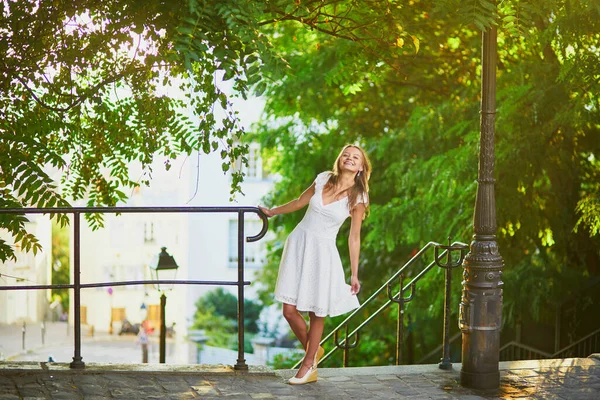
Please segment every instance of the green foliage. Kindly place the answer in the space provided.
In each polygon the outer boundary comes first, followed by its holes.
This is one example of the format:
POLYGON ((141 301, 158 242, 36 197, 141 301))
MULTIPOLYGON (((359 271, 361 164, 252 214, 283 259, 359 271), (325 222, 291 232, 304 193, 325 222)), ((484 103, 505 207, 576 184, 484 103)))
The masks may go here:
MULTIPOLYGON (((360 270, 364 293, 369 293, 406 260, 409 253, 430 240, 442 241, 448 234, 467 242, 476 186, 481 30, 498 25, 497 204, 500 248, 506 263, 505 317, 508 322, 524 311, 537 315, 546 305, 575 291, 587 276, 600 273, 600 246, 597 230, 599 102, 598 55, 600 5, 595 1, 535 0, 494 2, 487 0, 454 1, 364 2, 331 0, 287 1, 189 0, 185 2, 150 1, 141 3, 124 0, 105 3, 90 0, 75 2, 2 2, 2 79, 0 83, 0 152, 0 207, 68 206, 66 199, 86 199, 89 205, 114 205, 126 198, 124 188, 150 182, 152 160, 157 153, 172 159, 181 153, 221 151, 224 171, 248 150, 239 140, 243 132, 229 98, 217 85, 215 75, 222 72, 240 97, 252 92, 267 96, 265 120, 255 129, 273 171, 282 176, 268 202, 277 205, 297 196, 311 183, 317 173, 329 168, 339 148, 347 142, 363 144, 373 160, 371 217, 365 221, 360 270), (64 191, 58 192, 43 165, 62 170, 64 191), (139 182, 129 178, 127 166, 132 160, 141 163, 146 174, 139 182), (184 100, 164 94, 163 87, 180 87, 184 100), (183 107, 188 107, 195 119, 184 116, 183 107)), ((412 302, 410 311, 427 341, 434 343, 435 321, 428 325, 428 313, 437 312, 441 296, 439 275, 418 287, 428 300, 412 302)), ((284 238, 302 216, 298 213, 274 218, 276 239, 270 246, 269 267, 264 270, 264 282, 272 286, 284 238)), ((39 250, 39 243, 24 230, 25 216, 0 217, 0 227, 7 229, 25 249, 39 250)), ((338 244, 347 266, 347 225, 343 227, 338 244)), ((11 245, 0 241, 0 258, 13 257, 11 245)), ((232 194, 236 193, 243 175, 233 174, 232 194)))
MULTIPOLYGON (((206 344, 213 346, 233 349, 237 349, 237 298, 233 295, 225 291, 221 288, 218 288, 213 291, 207 293, 196 301, 196 311, 194 317, 193 329, 204 329, 209 339, 206 344)), ((258 332, 259 328, 257 322, 263 307, 260 303, 245 299, 244 304, 245 317, 244 324, 245 333, 244 342, 245 351, 249 352, 253 351, 251 340, 258 332)))
MULTIPOLYGON (((2 12, 0 49, 2 73, 0 81, 0 153, 0 207, 70 207, 68 200, 85 200, 89 206, 114 205, 126 199, 125 189, 149 183, 152 172, 150 166, 157 153, 171 160, 181 154, 220 150, 224 169, 247 152, 247 147, 236 144, 243 131, 231 102, 217 84, 216 73, 232 57, 231 53, 210 50, 191 61, 195 54, 191 48, 182 48, 180 44, 191 12, 183 2, 121 0, 108 2, 88 0, 75 2, 41 2, 27 1, 4 3, 0 6, 2 12), (130 178, 128 167, 135 162, 140 163, 144 172, 140 179, 130 178), (61 190, 56 188, 54 178, 56 169, 61 174, 61 190), (172 88, 178 88, 181 95, 172 95, 172 88), (217 118, 219 111, 225 115, 217 118)), ((39 251, 39 243, 24 230, 24 216, 1 216, 0 223, 25 250, 39 251)), ((12 245, 0 240, 0 259, 14 258, 12 245)), ((232 196, 239 191, 242 174, 233 173, 232 196)), ((101 214, 87 216, 94 228, 102 226, 101 214)), ((238 74, 236 89, 243 94, 245 78, 238 74)), ((63 225, 67 223, 66 215, 52 214, 63 225)))
POLYGON ((194 318, 193 329, 203 329, 209 338, 206 344, 217 347, 236 349, 237 347, 236 322, 215 313, 214 309, 197 309, 194 318))
POLYGON ((600 202, 597 198, 588 197, 579 201, 577 205, 576 211, 581 214, 581 216, 577 223, 575 230, 577 231, 577 228, 581 226, 586 226, 589 230, 591 235, 593 236, 597 235, 600 231, 600 202))
MULTIPOLYGON (((51 284, 70 284, 70 273, 69 230, 65 227, 56 222, 52 222, 52 275, 51 284)), ((69 309, 69 289, 52 289, 52 296, 59 296, 64 311, 69 309)))
MULTIPOLYGON (((221 288, 218 288, 213 291, 207 293, 196 301, 196 307, 198 312, 205 312, 205 310, 213 313, 217 316, 225 318, 225 320, 233 322, 235 327, 237 324, 237 297, 221 288)), ((244 299, 244 309, 245 319, 244 324, 246 332, 254 333, 258 333, 259 328, 257 322, 263 307, 260 303, 248 299, 244 299)))
MULTIPOLYGON (((69 207, 69 200, 85 200, 89 206, 114 205, 126 200, 126 189, 151 182, 151 164, 158 153, 168 159, 165 163, 183 153, 220 151, 224 173, 237 158, 246 162, 247 147, 238 141, 244 132, 230 98, 217 84, 217 74, 233 84, 234 95, 246 98, 250 90, 259 95, 284 86, 291 89, 305 84, 304 76, 317 77, 309 95, 323 98, 318 88, 325 84, 339 87, 348 102, 374 82, 381 84, 387 70, 396 71, 395 82, 402 85, 403 59, 418 53, 425 35, 418 31, 429 21, 429 13, 489 26, 497 16, 487 0, 466 2, 445 1, 433 7, 426 2, 357 2, 340 0, 293 2, 280 0, 246 1, 188 0, 184 2, 118 0, 109 2, 89 0, 74 2, 43 2, 25 1, 2 4, 0 52, 3 70, 0 85, 0 151, 5 155, 0 162, 0 207, 69 207), (144 172, 140 179, 131 179, 128 167, 133 162, 140 163, 144 172), (57 189, 48 167, 61 172, 61 191, 57 189), (325 66, 327 70, 322 76, 309 73, 325 66), (173 88, 179 88, 183 98, 171 94, 173 88)), ((7 229, 24 249, 39 250, 39 243, 25 231, 22 217, 2 217, 0 227, 7 229)), ((0 241, 0 259, 15 258, 11 244, 0 241)), ((293 99, 293 90, 284 113, 294 115, 303 97, 293 99)), ((231 196, 240 191, 242 172, 232 172, 231 196)), ((93 228, 102 227, 102 214, 86 215, 93 228)), ((63 226, 68 218, 54 214, 63 226)))
MULTIPOLYGON (((297 25, 283 25, 271 35, 273 46, 288 63, 291 78, 269 83, 265 120, 254 128, 272 169, 283 177, 267 200, 268 205, 284 204, 308 187, 318 172, 329 169, 343 143, 359 143, 368 151, 374 167, 371 179, 371 215, 364 223, 359 273, 365 298, 408 259, 409 253, 431 240, 440 241, 451 235, 457 240, 469 242, 476 189, 479 119, 481 29, 498 24, 498 101, 496 153, 496 193, 499 246, 505 262, 504 322, 509 325, 525 314, 540 321, 560 299, 577 291, 591 275, 600 275, 600 242, 598 236, 598 166, 600 114, 597 44, 600 40, 600 9, 596 2, 504 1, 494 10, 488 1, 415 1, 402 8, 403 28, 420 41, 418 54, 399 48, 370 53, 351 40, 316 32, 297 25)), ((419 334, 414 341, 415 360, 440 343, 443 275, 439 270, 417 285, 417 297, 406 307, 419 334)), ((267 285, 260 298, 269 301, 285 237, 303 216, 300 212, 271 219, 277 237, 269 246, 269 261, 260 280, 267 285)), ((395 330, 392 315, 373 327, 388 350, 375 354, 392 354, 393 341, 384 336, 395 330)), ((346 238, 350 223, 345 224, 337 242, 345 266, 349 266, 346 238)), ((460 292, 460 273, 453 280, 454 305, 460 292)), ((387 356, 376 361, 386 364, 387 356)))

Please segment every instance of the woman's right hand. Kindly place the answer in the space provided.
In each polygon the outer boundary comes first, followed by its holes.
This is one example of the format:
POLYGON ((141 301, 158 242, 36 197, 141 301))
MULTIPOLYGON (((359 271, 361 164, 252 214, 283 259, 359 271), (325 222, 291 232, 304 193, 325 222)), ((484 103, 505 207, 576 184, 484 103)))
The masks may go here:
POLYGON ((271 217, 274 215, 271 209, 269 209, 259 205, 258 207, 260 211, 266 215, 266 216, 270 218, 271 217))

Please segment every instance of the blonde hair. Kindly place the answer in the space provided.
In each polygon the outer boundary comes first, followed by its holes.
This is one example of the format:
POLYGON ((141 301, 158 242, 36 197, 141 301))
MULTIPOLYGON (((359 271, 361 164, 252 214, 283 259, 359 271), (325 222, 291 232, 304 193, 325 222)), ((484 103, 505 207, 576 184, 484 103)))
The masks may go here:
POLYGON ((363 170, 358 172, 354 180, 354 184, 350 189, 348 196, 348 208, 351 213, 353 209, 358 203, 359 196, 362 196, 365 206, 365 216, 368 215, 369 209, 369 200, 368 196, 369 188, 368 182, 371 172, 371 163, 365 151, 360 146, 349 144, 344 146, 334 163, 330 177, 324 187, 324 191, 330 189, 336 186, 339 181, 341 168, 340 165, 343 153, 349 148, 355 148, 360 151, 363 159, 363 170))

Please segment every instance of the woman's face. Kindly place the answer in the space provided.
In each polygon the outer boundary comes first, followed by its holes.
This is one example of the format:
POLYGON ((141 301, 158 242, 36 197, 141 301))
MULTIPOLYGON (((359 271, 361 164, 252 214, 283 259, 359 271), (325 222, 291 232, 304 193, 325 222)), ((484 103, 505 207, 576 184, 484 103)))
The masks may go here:
POLYGON ((349 147, 344 149, 340 157, 338 167, 340 171, 345 171, 349 172, 356 173, 363 170, 363 158, 362 154, 360 150, 354 147, 349 147))

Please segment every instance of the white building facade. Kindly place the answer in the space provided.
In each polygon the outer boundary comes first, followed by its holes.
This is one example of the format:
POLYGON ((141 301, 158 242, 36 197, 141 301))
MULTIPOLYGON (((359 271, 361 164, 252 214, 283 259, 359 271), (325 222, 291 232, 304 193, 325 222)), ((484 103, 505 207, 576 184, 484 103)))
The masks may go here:
MULTIPOLYGON (((148 265, 164 246, 178 264, 176 279, 202 281, 237 281, 237 213, 127 213, 120 216, 105 214, 105 228, 94 231, 82 220, 81 247, 81 283, 152 280, 151 270, 148 265)), ((222 161, 217 153, 173 160, 169 172, 162 165, 165 160, 157 160, 154 167, 150 187, 141 187, 133 191, 126 205, 134 207, 157 206, 256 206, 272 187, 272 179, 264 174, 258 146, 252 145, 249 157, 250 168, 245 169, 246 177, 242 187, 243 195, 237 194, 235 203, 229 202, 231 176, 222 172, 222 161)), ((123 318, 134 324, 147 318, 158 331, 160 314, 160 294, 153 285, 115 286, 82 290, 81 304, 82 322, 96 331, 120 333, 123 318)), ((182 344, 193 321, 196 300, 216 286, 178 285, 166 293, 166 323, 168 327, 174 326, 176 340, 182 344)), ((245 244, 245 280, 253 281, 255 272, 262 267, 266 255, 265 246, 266 238, 258 242, 245 244)), ((247 213, 245 226, 246 236, 253 236, 261 230, 262 222, 254 213, 247 213)), ((196 362, 188 356, 194 351, 177 351, 169 363, 185 363, 196 362)), ((257 298, 253 286, 245 286, 246 298, 257 298)), ((237 296, 237 287, 230 286, 225 288, 237 296)), ((73 308, 71 297, 71 322, 73 308)))
MULTIPOLYGON (((49 285, 51 278, 51 257, 52 231, 50 218, 46 215, 36 214, 31 214, 27 216, 30 222, 26 223, 26 230, 37 238, 42 247, 41 251, 34 255, 33 252, 24 252, 17 244, 14 248, 17 260, 8 260, 1 264, 0 274, 3 286, 16 286, 49 285)), ((0 324, 17 324, 43 321, 48 315, 49 310, 50 292, 49 288, 41 290, 0 290, 0 324)), ((11 244, 13 240, 7 232, 0 232, 0 237, 11 244)))

